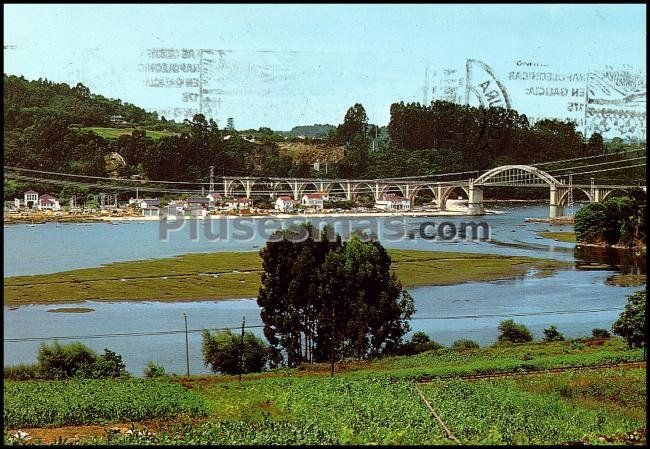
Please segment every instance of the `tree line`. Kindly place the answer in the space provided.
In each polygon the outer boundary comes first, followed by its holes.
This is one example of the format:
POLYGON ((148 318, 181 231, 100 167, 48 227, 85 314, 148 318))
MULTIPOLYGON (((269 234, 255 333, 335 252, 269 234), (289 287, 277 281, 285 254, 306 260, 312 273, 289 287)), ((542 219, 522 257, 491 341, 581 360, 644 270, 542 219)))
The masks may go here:
MULTIPOLYGON (((207 181, 210 164, 216 167, 215 175, 375 178, 423 175, 485 169, 504 164, 523 164, 601 154, 607 151, 622 152, 631 147, 617 138, 606 144, 597 132, 588 138, 577 131, 574 124, 548 119, 531 124, 525 115, 511 109, 474 107, 439 101, 424 105, 417 103, 393 103, 390 110, 390 122, 386 128, 370 124, 364 107, 359 102, 350 107, 338 126, 322 125, 330 133, 318 141, 332 147, 345 147, 344 157, 329 166, 327 175, 323 170, 316 171, 309 165, 280 154, 278 142, 285 140, 281 133, 262 126, 257 133, 220 129, 215 121, 198 114, 180 124, 128 103, 91 93, 81 82, 74 87, 41 79, 29 81, 22 77, 4 74, 4 165, 82 175, 126 177, 137 175, 145 179, 162 179, 176 181, 207 181), (116 139, 106 139, 85 128, 96 126, 111 126, 112 115, 121 115, 137 129, 116 139), (126 166, 107 166, 107 156, 114 152, 126 159, 126 166), (167 130, 176 134, 153 140, 146 130, 167 130)), ((30 187, 54 193, 58 188, 60 196, 84 193, 84 189, 70 186, 65 188, 5 181, 5 199, 12 199, 14 194, 30 187)), ((598 174, 601 179, 632 174, 643 176, 641 168, 634 171, 598 174)))

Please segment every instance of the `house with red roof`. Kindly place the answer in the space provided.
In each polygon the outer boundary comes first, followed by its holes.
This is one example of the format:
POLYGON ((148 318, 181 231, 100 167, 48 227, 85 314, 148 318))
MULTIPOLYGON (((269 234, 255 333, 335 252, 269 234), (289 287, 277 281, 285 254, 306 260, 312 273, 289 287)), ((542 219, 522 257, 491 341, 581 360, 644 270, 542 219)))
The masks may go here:
POLYGON ((329 197, 327 193, 321 192, 317 192, 315 193, 308 193, 304 194, 301 201, 301 205, 308 207, 319 209, 323 209, 324 201, 328 200, 329 197))
POLYGON ((277 211, 284 213, 288 213, 293 212, 295 206, 297 202, 289 195, 280 195, 276 200, 274 207, 277 211))
POLYGON ((395 194, 385 194, 375 202, 375 208, 388 211, 399 210, 405 211, 410 210, 411 205, 409 200, 399 195, 395 194))

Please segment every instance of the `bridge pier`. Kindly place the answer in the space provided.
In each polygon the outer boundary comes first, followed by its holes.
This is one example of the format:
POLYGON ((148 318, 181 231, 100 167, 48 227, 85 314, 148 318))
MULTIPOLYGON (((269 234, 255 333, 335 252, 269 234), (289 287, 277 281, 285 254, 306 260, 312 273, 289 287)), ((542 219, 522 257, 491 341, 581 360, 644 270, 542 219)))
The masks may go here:
POLYGON ((561 193, 556 185, 550 185, 550 199, 549 214, 549 218, 555 218, 563 216, 564 212, 564 207, 560 203, 560 199, 561 193))
POLYGON ((468 190, 468 215, 483 215, 485 212, 483 205, 483 190, 479 188, 475 187, 473 182, 470 182, 468 190))

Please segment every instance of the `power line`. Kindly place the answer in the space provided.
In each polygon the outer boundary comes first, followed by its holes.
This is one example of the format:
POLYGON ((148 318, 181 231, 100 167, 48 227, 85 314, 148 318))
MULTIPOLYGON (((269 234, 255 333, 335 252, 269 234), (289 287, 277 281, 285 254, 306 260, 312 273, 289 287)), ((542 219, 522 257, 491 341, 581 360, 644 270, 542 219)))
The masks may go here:
POLYGON ((629 161, 644 159, 647 157, 645 155, 640 157, 630 158, 622 160, 613 161, 597 163, 592 164, 588 164, 580 166, 577 166, 548 170, 547 173, 552 173, 560 171, 572 170, 591 167, 597 166, 608 165, 619 163, 625 163, 629 161))
POLYGON ((606 169, 589 171, 585 172, 581 172, 573 173, 574 176, 595 173, 604 172, 609 171, 626 169, 638 167, 646 167, 646 164, 638 164, 636 165, 629 166, 623 167, 617 167, 606 169))
POLYGON ((560 160, 548 161, 547 162, 528 164, 534 166, 540 166, 560 163, 564 162, 568 162, 580 160, 597 158, 606 157, 616 156, 618 155, 625 154, 633 152, 645 151, 645 148, 641 149, 636 149, 622 152, 614 153, 609 153, 600 155, 596 155, 580 157, 560 160))
MULTIPOLYGON (((585 313, 594 313, 610 311, 619 311, 623 308, 603 308, 601 309, 588 309, 566 310, 547 311, 523 313, 514 313, 492 314, 470 315, 414 317, 410 320, 441 320, 472 319, 496 317, 515 317, 566 314, 585 313)), ((5 342, 45 341, 52 340, 91 339, 128 337, 139 336, 151 336, 181 334, 185 333, 184 329, 182 330, 154 331, 148 332, 113 333, 90 335, 66 336, 42 336, 38 337, 4 338, 5 342)), ((227 327, 206 329, 209 331, 234 330, 241 329, 241 325, 227 327)), ((258 328, 263 328, 265 325, 247 325, 245 329, 258 328)), ((203 332, 204 329, 189 329, 187 333, 196 333, 203 332)))

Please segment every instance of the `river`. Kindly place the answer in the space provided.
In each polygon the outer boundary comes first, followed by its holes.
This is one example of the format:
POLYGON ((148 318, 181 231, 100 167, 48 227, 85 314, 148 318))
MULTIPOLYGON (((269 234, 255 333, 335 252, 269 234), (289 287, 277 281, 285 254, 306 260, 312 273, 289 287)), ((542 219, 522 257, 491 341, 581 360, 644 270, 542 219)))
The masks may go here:
MULTIPOLYGON (((571 226, 524 222, 525 217, 545 217, 549 209, 543 206, 504 205, 499 207, 499 214, 480 217, 407 217, 400 229, 414 237, 398 241, 384 241, 387 247, 413 249, 492 253, 550 258, 574 262, 573 267, 544 278, 533 272, 515 279, 467 283, 449 286, 415 288, 410 290, 415 300, 416 312, 411 322, 412 331, 424 331, 440 343, 447 345, 460 338, 470 338, 483 345, 496 341, 498 322, 509 317, 528 326, 536 338, 541 338, 545 327, 554 325, 569 338, 589 335, 593 327, 609 328, 626 302, 626 296, 639 288, 606 285, 606 278, 620 271, 645 273, 645 260, 631 256, 622 257, 617 253, 574 251, 574 245, 541 238, 535 233, 542 230, 570 230, 571 226), (491 242, 475 242, 460 240, 453 242, 430 240, 419 235, 420 224, 427 222, 466 222, 471 219, 488 223, 491 230, 491 242), (585 265, 606 263, 607 269, 582 269, 585 265)), ((185 340, 183 314, 188 316, 191 373, 208 373, 203 365, 200 350, 200 329, 207 328, 239 327, 243 316, 253 332, 262 335, 258 308, 255 299, 179 302, 103 302, 89 301, 73 305, 93 309, 90 313, 54 313, 47 310, 68 305, 32 305, 15 308, 4 307, 4 343, 5 365, 34 362, 38 344, 54 337, 75 337, 99 352, 108 347, 122 355, 131 374, 141 375, 147 361, 152 360, 174 373, 185 373, 185 340), (160 335, 115 335, 156 332, 160 335)), ((265 242, 259 235, 243 240, 229 239, 215 242, 200 238, 194 240, 182 229, 170 234, 168 241, 160 241, 158 222, 131 222, 117 225, 94 223, 86 226, 46 224, 35 226, 13 225, 5 229, 4 276, 38 274, 96 266, 110 262, 164 257, 191 252, 230 251, 257 251, 265 242)), ((340 224, 363 225, 363 219, 338 219, 340 224)))

